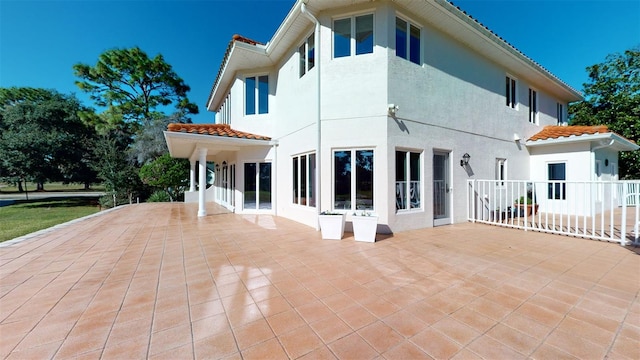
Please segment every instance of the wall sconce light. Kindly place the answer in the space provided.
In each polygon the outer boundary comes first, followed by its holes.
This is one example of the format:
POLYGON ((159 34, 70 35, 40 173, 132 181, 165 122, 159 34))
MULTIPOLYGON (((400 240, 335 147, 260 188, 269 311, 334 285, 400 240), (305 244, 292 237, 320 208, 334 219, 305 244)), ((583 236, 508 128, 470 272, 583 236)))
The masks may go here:
POLYGON ((388 104, 388 113, 391 115, 395 115, 399 109, 399 106, 394 104, 388 104))
POLYGON ((521 138, 517 133, 514 133, 513 140, 516 142, 520 142, 521 138))
POLYGON ((470 157, 471 156, 467 153, 465 153, 460 161, 460 166, 464 167, 468 165, 470 157))

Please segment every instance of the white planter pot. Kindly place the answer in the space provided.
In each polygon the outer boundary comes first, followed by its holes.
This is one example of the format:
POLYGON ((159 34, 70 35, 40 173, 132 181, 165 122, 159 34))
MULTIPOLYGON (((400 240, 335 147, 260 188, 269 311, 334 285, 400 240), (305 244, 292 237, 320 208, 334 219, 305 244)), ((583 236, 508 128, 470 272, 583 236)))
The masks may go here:
POLYGON ((323 239, 334 240, 341 240, 343 236, 344 232, 345 222, 346 218, 346 214, 341 214, 339 215, 319 215, 319 222, 323 239))
POLYGON ((352 216, 352 221, 354 236, 355 241, 371 242, 375 242, 376 233, 377 229, 378 216, 352 216))

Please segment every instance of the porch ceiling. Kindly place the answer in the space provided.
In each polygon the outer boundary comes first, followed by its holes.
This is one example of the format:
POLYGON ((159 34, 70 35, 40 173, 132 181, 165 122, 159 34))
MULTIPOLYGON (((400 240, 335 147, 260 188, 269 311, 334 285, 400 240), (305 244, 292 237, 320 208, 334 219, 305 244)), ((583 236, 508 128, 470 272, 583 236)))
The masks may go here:
POLYGON ((273 146, 276 142, 269 140, 261 140, 242 138, 218 136, 219 135, 208 135, 178 132, 169 131, 165 131, 164 134, 169 150, 171 156, 175 158, 187 158, 185 159, 197 158, 197 150, 206 148, 208 157, 214 156, 222 152, 234 152, 239 151, 244 148, 257 147, 268 147, 273 146))

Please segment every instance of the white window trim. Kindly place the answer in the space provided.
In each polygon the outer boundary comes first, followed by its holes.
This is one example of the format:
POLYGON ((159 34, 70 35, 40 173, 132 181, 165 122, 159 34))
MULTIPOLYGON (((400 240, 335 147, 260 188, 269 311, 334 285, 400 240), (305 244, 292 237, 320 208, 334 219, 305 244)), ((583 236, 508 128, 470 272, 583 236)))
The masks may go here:
MULTIPOLYGON (((306 188, 306 204, 300 204, 292 200, 292 204, 295 206, 300 206, 306 208, 316 208, 317 206, 318 199, 316 199, 316 205, 309 205, 310 200, 310 196, 309 191, 312 181, 315 181, 316 176, 315 171, 311 171, 310 166, 309 155, 316 155, 315 150, 310 152, 300 153, 291 156, 292 161, 294 158, 298 162, 297 175, 297 184, 292 184, 300 191, 301 179, 301 174, 300 159, 302 156, 306 156, 307 181, 306 188)), ((317 184, 314 188, 314 192, 318 193, 317 192, 317 184)), ((317 170, 317 155, 316 157, 316 172, 317 170)))
MULTIPOLYGON (((418 22, 400 12, 396 12, 396 18, 399 18, 408 23, 407 36, 407 45, 408 57, 410 58, 410 34, 409 29, 410 31, 410 25, 414 25, 414 26, 419 28, 420 32, 420 63, 415 65, 423 66, 424 62, 423 54, 424 52, 423 40, 424 36, 424 27, 418 22)), ((395 36, 395 18, 394 20, 394 38, 395 36)), ((414 64, 411 60, 404 59, 414 64)), ((398 57, 400 56, 395 55, 398 57)))
POLYGON ((505 188, 506 183, 508 180, 508 163, 506 158, 496 158, 495 167, 495 173, 496 187, 500 189, 505 188), (501 180, 500 176, 500 167, 502 167, 503 173, 502 171, 503 177, 501 180))
POLYGON ((333 60, 337 59, 346 58, 350 58, 356 56, 362 56, 371 55, 375 53, 376 43, 376 18, 374 10, 368 10, 359 12, 343 14, 341 16, 332 18, 331 23, 331 56, 333 60), (357 17, 364 16, 367 15, 373 15, 373 45, 372 52, 363 54, 356 55, 356 44, 355 33, 356 29, 355 18, 357 17), (350 27, 350 52, 349 56, 335 57, 335 31, 334 27, 335 21, 346 19, 351 18, 350 27))
POLYGON ((514 94, 515 98, 511 101, 515 103, 515 106, 513 107, 507 104, 507 108, 517 111, 519 110, 519 100, 520 96, 519 95, 518 87, 519 79, 514 76, 508 73, 506 73, 504 78, 508 77, 513 81, 515 81, 515 90, 514 94))
MULTIPOLYGON (((421 149, 396 148, 394 154, 395 159, 395 152, 407 152, 407 156, 410 158, 410 153, 415 153, 420 155, 419 164, 420 162, 420 170, 419 174, 420 178, 420 207, 414 208, 409 207, 408 209, 397 209, 396 214, 400 215, 420 212, 424 212, 424 167, 424 155, 425 151, 421 149)), ((407 184, 411 183, 410 182, 410 162, 406 172, 407 180, 407 184)), ((394 200, 395 198, 395 178, 394 180, 394 200)))
POLYGON ((564 124, 565 122, 564 108, 565 108, 564 104, 560 102, 557 102, 556 107, 557 115, 556 113, 557 123, 559 125, 564 124))
MULTIPOLYGON (((275 187, 274 186, 274 166, 275 162, 271 159, 248 159, 240 162, 242 167, 243 176, 242 183, 242 195, 240 200, 242 201, 242 213, 251 214, 271 214, 275 212, 277 196, 275 187), (256 195, 259 191, 259 165, 263 163, 271 163, 271 209, 263 209, 253 208, 249 209, 245 207, 245 202, 246 190, 244 182, 247 175, 245 172, 245 164, 252 164, 250 163, 256 164, 256 173, 254 174, 256 183, 256 195)), ((256 199, 256 207, 258 206, 257 197, 256 199)), ((237 175, 236 173, 236 188, 237 186, 237 175)))
POLYGON ((298 77, 301 78, 313 69, 309 69, 309 40, 310 38, 314 38, 314 51, 315 49, 314 58, 314 69, 316 66, 317 60, 317 48, 315 36, 315 32, 311 32, 309 35, 305 36, 303 41, 298 47, 298 56, 299 56, 298 60, 300 60, 300 47, 304 46, 304 50, 305 64, 304 73, 298 77))
POLYGON ((566 201, 567 195, 566 187, 567 177, 569 173, 568 168, 568 160, 559 160, 555 161, 551 160, 545 162, 546 168, 546 181, 550 183, 554 181, 566 184, 564 185, 564 198, 557 199, 553 198, 549 198, 548 190, 545 188, 545 197, 547 201, 566 201), (565 176, 565 180, 550 180, 549 167, 552 164, 564 164, 565 176))
MULTIPOLYGON (((341 151, 350 151, 353 155, 357 151, 373 151, 373 160, 374 166, 373 179, 375 180, 376 158, 376 151, 375 147, 365 147, 335 148, 331 149, 331 189, 331 207, 332 211, 347 213, 357 211, 356 190, 356 177, 353 172, 355 157, 352 155, 352 163, 351 190, 351 209, 335 209, 335 177, 336 173, 335 168, 335 153, 341 151)), ((372 209, 366 211, 376 213, 376 207, 376 181, 374 182, 373 191, 372 189, 373 199, 372 209)))
POLYGON ((536 125, 539 125, 539 99, 540 95, 539 91, 535 88, 531 87, 529 87, 529 97, 531 97, 531 93, 534 92, 535 94, 534 104, 535 106, 535 111, 533 111, 531 102, 530 100, 528 106, 529 108, 529 112, 528 119, 529 123, 536 125), (531 119, 532 114, 533 112, 533 119, 531 119))
POLYGON ((267 115, 270 110, 269 102, 270 100, 270 96, 269 92, 271 88, 271 76, 268 72, 264 73, 248 74, 243 77, 243 97, 244 103, 243 112, 244 116, 254 116, 267 115), (259 110, 260 103, 259 96, 259 78, 266 75, 267 79, 268 90, 267 93, 267 102, 268 112, 260 114, 259 110), (247 94, 246 85, 247 87, 246 80, 248 78, 254 78, 256 85, 254 90, 255 102, 255 114, 247 114, 247 103, 246 92, 247 94))

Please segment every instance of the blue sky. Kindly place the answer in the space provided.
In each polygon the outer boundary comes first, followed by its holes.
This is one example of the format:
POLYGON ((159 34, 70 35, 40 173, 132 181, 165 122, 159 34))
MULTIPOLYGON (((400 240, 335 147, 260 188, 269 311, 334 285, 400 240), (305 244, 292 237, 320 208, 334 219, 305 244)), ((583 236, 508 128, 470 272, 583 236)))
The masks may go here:
MULTIPOLYGON (((101 53, 108 49, 138 46, 151 56, 161 53, 191 88, 189 99, 200 107, 200 114, 193 117, 194 122, 214 122, 214 114, 205 110, 205 103, 229 41, 235 33, 263 42, 269 41, 293 4, 295 0, 232 0, 133 1, 69 0, 0 0, 0 87, 23 86, 51 88, 67 94, 73 92, 88 105, 94 105, 75 87, 72 66, 80 62, 93 65, 101 53)), ((457 0, 455 4, 528 56, 576 89, 581 90, 588 80, 585 67, 604 61, 607 55, 640 45, 640 0, 457 0)))

